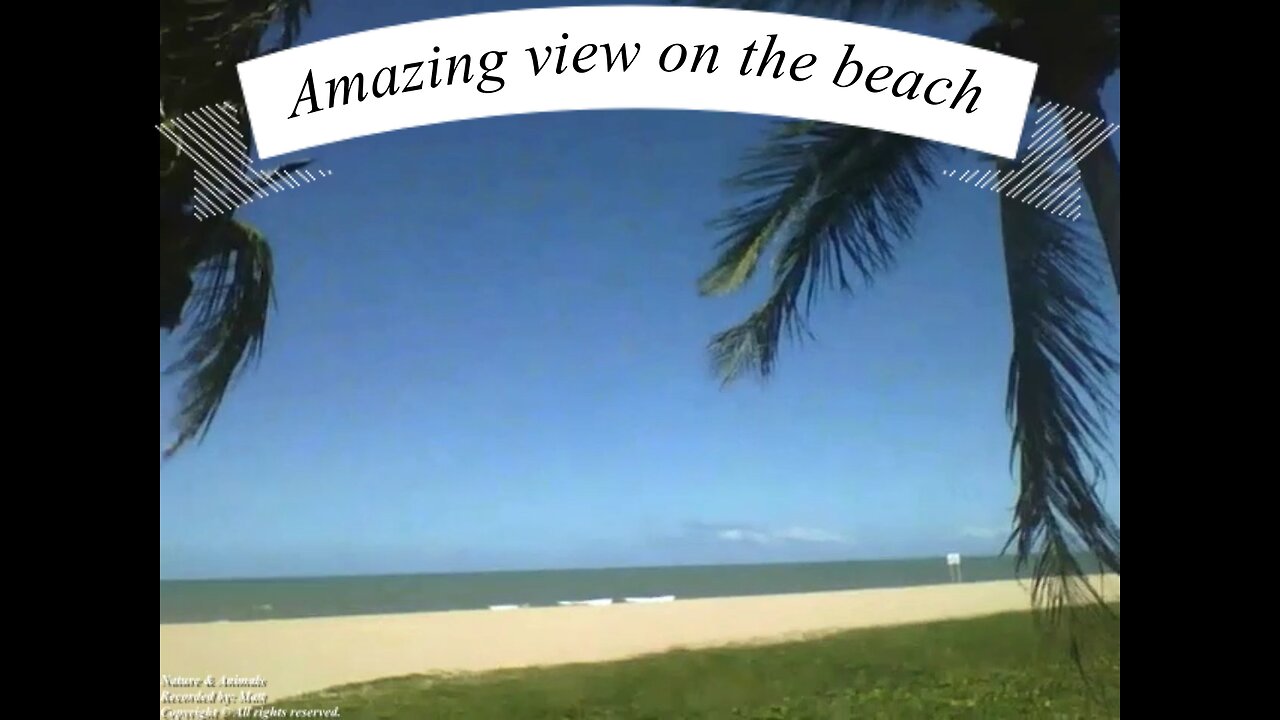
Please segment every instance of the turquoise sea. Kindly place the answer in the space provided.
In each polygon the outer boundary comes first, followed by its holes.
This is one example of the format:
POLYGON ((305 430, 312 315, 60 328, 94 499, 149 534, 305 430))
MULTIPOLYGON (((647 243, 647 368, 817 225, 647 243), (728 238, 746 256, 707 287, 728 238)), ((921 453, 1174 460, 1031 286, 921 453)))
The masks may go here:
MULTIPOLYGON (((302 578, 224 580, 160 580, 160 624, 479 609, 495 605, 550 606, 560 601, 627 597, 673 595, 679 598, 743 596, 937 584, 950 581, 944 557, 921 559, 754 565, 691 566, 302 578)), ((964 557, 961 578, 966 582, 1012 579, 1016 577, 1013 557, 964 557)))

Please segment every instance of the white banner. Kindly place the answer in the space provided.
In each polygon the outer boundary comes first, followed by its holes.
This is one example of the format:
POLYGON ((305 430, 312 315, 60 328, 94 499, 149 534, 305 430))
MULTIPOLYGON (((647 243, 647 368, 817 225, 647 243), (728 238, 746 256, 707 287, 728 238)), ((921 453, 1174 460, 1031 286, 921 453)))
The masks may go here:
POLYGON ((503 115, 597 109, 659 109, 728 112, 825 121, 910 135, 1008 158, 1016 157, 1037 67, 1032 63, 938 39, 861 24, 775 13, 688 7, 614 6, 537 9, 468 15, 393 26, 313 43, 241 63, 238 68, 259 157, 264 159, 335 142, 410 127, 503 115))

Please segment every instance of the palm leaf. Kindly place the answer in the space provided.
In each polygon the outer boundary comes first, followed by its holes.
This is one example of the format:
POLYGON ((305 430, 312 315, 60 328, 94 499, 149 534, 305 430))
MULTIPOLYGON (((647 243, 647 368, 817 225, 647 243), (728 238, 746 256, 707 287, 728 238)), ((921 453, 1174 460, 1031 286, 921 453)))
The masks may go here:
POLYGON ((691 4, 744 10, 800 14, 849 19, 871 15, 895 17, 913 14, 927 14, 938 15, 953 11, 965 4, 962 0, 694 0, 691 4))
MULTIPOLYGON (((165 372, 186 375, 181 387, 176 440, 165 452, 166 457, 207 431, 239 369, 259 354, 272 295, 272 260, 269 247, 259 232, 226 216, 198 222, 193 218, 194 165, 191 158, 162 137, 160 141, 161 289, 161 329, 174 329, 187 311, 194 314, 184 339, 184 355, 165 372)), ((160 7, 160 123, 199 108, 229 102, 237 108, 235 120, 247 146, 253 142, 236 69, 237 63, 295 44, 303 19, 311 12, 311 0, 162 0, 160 7), (267 35, 276 27, 280 37, 268 43, 267 35)), ((244 179, 248 193, 262 190, 284 169, 294 170, 306 161, 244 179)))
POLYGON ((719 244, 723 249, 717 262, 698 282, 703 295, 737 290, 753 274, 765 247, 775 242, 782 245, 774 267, 773 289, 763 305, 740 324, 715 336, 710 344, 715 369, 726 383, 753 368, 766 377, 772 371, 784 327, 794 335, 807 333, 804 317, 818 290, 825 286, 852 292, 851 269, 866 283, 893 264, 895 242, 908 238, 922 201, 921 189, 934 183, 932 164, 938 146, 920 139, 856 127, 809 122, 784 124, 772 141, 750 156, 747 169, 729 183, 736 189, 760 193, 716 221, 726 234, 719 244))
MULTIPOLYGON (((1102 595, 1088 582, 1077 553, 1083 549, 1095 554, 1103 570, 1120 573, 1120 529, 1105 511, 1094 487, 1105 475, 1107 418, 1118 410, 1119 353, 1109 344, 1110 319, 1093 297, 1106 284, 1096 262, 1095 241, 1074 229, 1067 221, 1022 202, 1001 197, 1001 218, 1013 329, 1013 353, 1010 365, 1007 408, 1013 428, 1012 453, 1020 488, 1009 545, 1016 545, 1019 570, 1034 560, 1032 592, 1034 604, 1054 623, 1066 612, 1079 610, 1082 598, 1098 600, 1092 607, 1102 607, 1102 595)), ((1001 161, 1001 172, 1013 172, 1013 163, 1001 161)))
POLYGON ((272 52, 290 48, 295 44, 300 34, 303 19, 311 14, 312 10, 310 0, 287 0, 276 7, 276 14, 282 26, 280 38, 276 45, 264 52, 272 52))
POLYGON ((164 453, 168 458, 189 441, 207 431, 239 369, 259 354, 273 297, 273 266, 270 248, 258 231, 239 221, 227 219, 207 222, 211 229, 201 239, 205 261, 199 268, 191 298, 195 306, 193 321, 186 334, 184 354, 165 371, 170 374, 187 374, 180 391, 180 408, 177 420, 178 438, 164 453))
MULTIPOLYGON (((311 13, 311 0, 165 0, 161 3, 160 72, 161 121, 201 107, 225 102, 243 106, 242 92, 236 67, 240 63, 258 56, 290 47, 297 41, 303 19, 311 13), (279 27, 279 37, 271 43, 267 42, 268 30, 279 27)), ((247 131, 247 118, 241 118, 242 129, 247 131)))

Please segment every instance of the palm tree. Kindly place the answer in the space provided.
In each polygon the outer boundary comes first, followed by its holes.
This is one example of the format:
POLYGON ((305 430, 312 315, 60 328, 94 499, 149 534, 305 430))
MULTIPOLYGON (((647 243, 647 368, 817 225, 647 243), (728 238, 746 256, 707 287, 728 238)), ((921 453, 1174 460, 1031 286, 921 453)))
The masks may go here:
MULTIPOLYGON (((271 249, 260 232, 229 214, 198 220, 192 205, 196 165, 191 157, 160 136, 160 330, 170 333, 188 320, 182 356, 165 371, 185 376, 181 387, 176 439, 165 452, 166 457, 208 429, 238 370, 259 354, 273 297, 271 249)), ((261 54, 289 47, 296 39, 303 17, 310 14, 310 0, 162 0, 160 7, 160 122, 162 126, 190 111, 227 102, 232 104, 236 122, 244 138, 251 136, 235 65, 261 54), (263 41, 270 27, 280 26, 278 41, 264 50, 263 41)))
MULTIPOLYGON (((1097 241, 1067 221, 1001 194, 1000 218, 1013 330, 1007 402, 1019 490, 1008 547, 1016 544, 1019 570, 1034 561, 1033 599, 1054 618, 1089 594, 1100 602, 1075 551, 1083 545, 1107 572, 1120 573, 1120 532, 1095 493, 1095 481, 1104 475, 1106 418, 1117 409, 1118 352, 1107 343, 1110 326, 1101 299, 1108 280, 1093 260, 1097 241)), ((861 128, 810 122, 784 122, 769 142, 749 156, 746 169, 729 184, 749 197, 718 220, 720 256, 698 283, 703 296, 737 291, 752 277, 767 247, 778 246, 770 295, 746 320, 714 337, 709 345, 718 374, 727 383, 751 371, 765 377, 773 372, 783 334, 807 336, 806 313, 817 292, 827 286, 850 292, 857 278, 867 283, 893 265, 895 245, 909 238, 926 189, 933 186, 948 148, 924 140, 861 128)), ((966 4, 986 10, 990 21, 971 35, 970 43, 1039 63, 1035 99, 1066 104, 1103 118, 1099 94, 1104 82, 1119 69, 1119 3, 1105 0, 975 0, 966 4)), ((1081 175, 1110 263, 1117 302, 1119 293, 1119 162, 1109 142, 1082 160, 1081 175)), ((712 2, 744 9, 836 11, 853 20, 862 11, 950 12, 967 3, 951 0, 842 0, 783 2, 712 2)), ((1012 162, 996 160, 1001 175, 1016 168, 1012 162)))

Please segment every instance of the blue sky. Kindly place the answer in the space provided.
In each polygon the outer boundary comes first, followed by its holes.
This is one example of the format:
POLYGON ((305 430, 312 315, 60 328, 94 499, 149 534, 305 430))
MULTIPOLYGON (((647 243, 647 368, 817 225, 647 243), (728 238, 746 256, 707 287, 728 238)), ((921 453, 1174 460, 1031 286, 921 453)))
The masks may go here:
MULTIPOLYGON (((738 321, 764 296, 766 276, 734 297, 699 299, 694 281, 713 259, 716 236, 706 224, 731 203, 720 184, 769 126, 768 118, 691 112, 626 111, 564 113, 497 118, 405 130, 318 148, 308 153, 332 178, 253 206, 243 216, 266 232, 275 250, 278 300, 261 363, 234 387, 205 441, 160 466, 160 578, 336 574, 893 557, 998 551, 1008 531, 1015 494, 1003 404, 1011 334, 993 197, 956 183, 940 183, 894 271, 857 298, 827 294, 812 318, 817 341, 785 348, 775 377, 721 388, 711 374, 705 348, 710 335, 738 321)), ((429 17, 531 6, 520 2, 328 2, 304 25, 303 42, 429 17)), ((161 445, 169 438, 175 385, 161 378, 161 445)), ((894 22, 901 29, 960 38, 965 28, 894 22)), ((1120 122, 1118 78, 1103 99, 1111 120, 1120 122)), ((1104 492, 1107 506, 1119 518, 1118 468, 1104 492)), ((173 357, 174 342, 161 334, 161 366, 173 357)))

